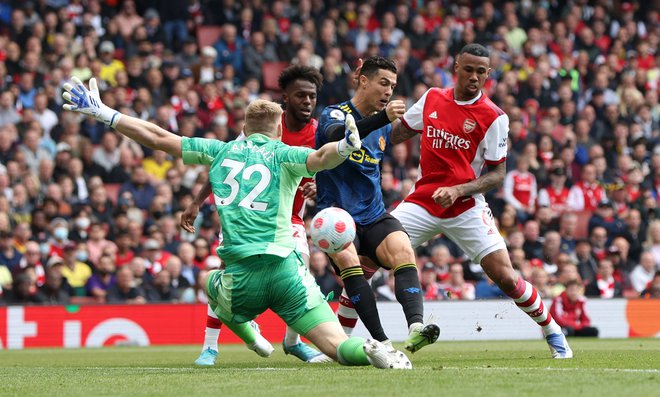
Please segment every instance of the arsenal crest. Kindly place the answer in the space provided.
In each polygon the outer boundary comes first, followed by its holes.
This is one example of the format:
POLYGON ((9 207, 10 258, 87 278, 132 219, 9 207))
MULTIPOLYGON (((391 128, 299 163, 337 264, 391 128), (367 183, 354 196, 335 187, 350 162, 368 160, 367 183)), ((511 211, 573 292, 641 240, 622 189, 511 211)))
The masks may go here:
POLYGON ((471 133, 474 130, 476 126, 476 121, 475 121, 471 119, 466 119, 463 124, 463 131, 467 134, 471 133))

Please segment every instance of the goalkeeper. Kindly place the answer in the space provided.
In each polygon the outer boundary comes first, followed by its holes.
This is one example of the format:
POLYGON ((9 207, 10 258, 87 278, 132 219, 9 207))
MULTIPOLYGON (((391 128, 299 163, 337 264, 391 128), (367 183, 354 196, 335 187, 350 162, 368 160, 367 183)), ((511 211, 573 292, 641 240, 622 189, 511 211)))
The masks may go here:
POLYGON ((315 172, 336 167, 362 146, 353 117, 346 119, 345 139, 327 144, 317 150, 287 146, 279 140, 282 132, 281 119, 282 111, 278 104, 258 99, 247 106, 245 125, 246 140, 227 143, 209 139, 180 137, 153 124, 118 112, 102 104, 95 78, 89 81, 89 90, 74 76, 72 84, 65 83, 63 97, 68 102, 63 108, 93 117, 138 143, 183 159, 185 164, 202 164, 210 166, 209 174, 219 216, 223 221, 224 245, 216 251, 226 264, 226 270, 211 271, 204 282, 211 306, 220 319, 253 350, 263 356, 269 356, 274 348, 250 326, 249 322, 269 307, 290 326, 317 346, 326 355, 345 365, 373 365, 380 368, 412 368, 405 355, 377 341, 346 336, 320 290, 295 250, 291 232, 291 211, 294 195, 302 177, 311 177, 315 172))

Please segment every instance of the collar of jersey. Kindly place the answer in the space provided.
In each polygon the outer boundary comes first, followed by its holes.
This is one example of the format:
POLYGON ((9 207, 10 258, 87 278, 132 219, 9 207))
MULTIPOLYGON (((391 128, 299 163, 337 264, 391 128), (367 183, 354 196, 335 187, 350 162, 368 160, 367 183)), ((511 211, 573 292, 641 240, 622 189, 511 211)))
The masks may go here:
POLYGON ((482 91, 479 91, 479 94, 474 98, 467 101, 459 101, 455 99, 454 100, 457 105, 469 105, 473 104, 480 99, 483 95, 482 91))
POLYGON ((266 141, 272 139, 267 136, 267 135, 260 133, 256 132, 250 135, 251 136, 246 137, 246 140, 255 140, 266 141))
MULTIPOLYGON (((355 114, 359 116, 359 119, 362 119, 363 117, 362 115, 355 106, 352 102, 352 100, 349 100, 347 103, 348 105, 355 114)), ((356 119, 357 121, 357 118, 356 119)))

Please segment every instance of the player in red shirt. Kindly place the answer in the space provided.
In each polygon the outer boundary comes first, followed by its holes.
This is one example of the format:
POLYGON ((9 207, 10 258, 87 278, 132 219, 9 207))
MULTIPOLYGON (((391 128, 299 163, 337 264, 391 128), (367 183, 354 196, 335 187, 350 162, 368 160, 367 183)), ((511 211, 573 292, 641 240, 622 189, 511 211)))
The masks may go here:
POLYGON ((517 274, 512 266, 504 240, 498 231, 483 193, 502 185, 505 175, 509 119, 507 115, 482 93, 482 89, 491 70, 488 50, 479 44, 469 44, 462 48, 455 63, 456 86, 448 89, 430 88, 404 115, 403 120, 394 127, 393 133, 410 136, 421 134, 420 178, 404 201, 392 213, 405 227, 415 248, 441 232, 454 241, 476 263, 480 263, 486 273, 519 307, 541 326, 554 358, 571 358, 573 354, 562 331, 545 307, 536 289, 517 274), (481 174, 484 164, 488 164, 488 172, 481 174))
POLYGON ((582 285, 578 280, 571 280, 566 283, 566 289, 558 296, 554 298, 550 310, 551 313, 563 330, 566 335, 571 336, 584 336, 597 337, 599 332, 597 328, 591 326, 591 323, 585 309, 586 299, 581 293, 582 285))
POLYGON ((552 210, 553 214, 557 217, 561 216, 567 209, 567 202, 569 193, 569 189, 565 186, 566 178, 566 170, 562 167, 556 166, 550 170, 550 184, 539 191, 538 202, 539 207, 544 206, 548 207, 552 210))
MULTIPOLYGON (((312 116, 316 103, 317 93, 322 83, 322 77, 316 68, 293 65, 283 71, 279 78, 279 86, 283 92, 282 100, 285 106, 285 111, 282 116, 282 141, 288 145, 315 148, 315 136, 318 122, 312 116)), ((297 251, 301 253, 306 264, 309 263, 309 248, 303 220, 305 208, 305 198, 314 196, 316 188, 314 182, 308 178, 303 178, 295 197, 292 212, 293 235, 297 251)), ((214 365, 218 353, 217 342, 222 324, 213 311, 209 307, 207 314, 207 324, 203 349, 195 364, 200 365, 214 365)), ((301 341, 299 335, 288 327, 283 343, 283 347, 286 354, 291 354, 307 362, 321 362, 329 360, 326 356, 301 341)), ((187 231, 194 232, 193 223, 203 202, 211 193, 211 186, 208 182, 201 190, 195 199, 193 204, 187 208, 182 216, 181 225, 187 231)))
POLYGON ((503 188, 505 201, 515 207, 519 220, 525 221, 534 215, 536 205, 537 191, 537 183, 536 178, 529 170, 529 160, 526 156, 522 156, 517 160, 516 169, 508 173, 505 178, 503 188))

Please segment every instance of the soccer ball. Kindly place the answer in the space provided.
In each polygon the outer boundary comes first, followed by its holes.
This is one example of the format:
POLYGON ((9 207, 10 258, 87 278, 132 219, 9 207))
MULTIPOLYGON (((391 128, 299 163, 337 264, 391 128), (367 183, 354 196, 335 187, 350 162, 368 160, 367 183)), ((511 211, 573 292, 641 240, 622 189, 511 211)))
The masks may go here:
POLYGON ((334 207, 330 207, 319 212, 312 220, 310 235, 313 243, 324 252, 329 253, 337 253, 348 247, 354 241, 356 230, 355 222, 348 212, 342 209, 334 207))

